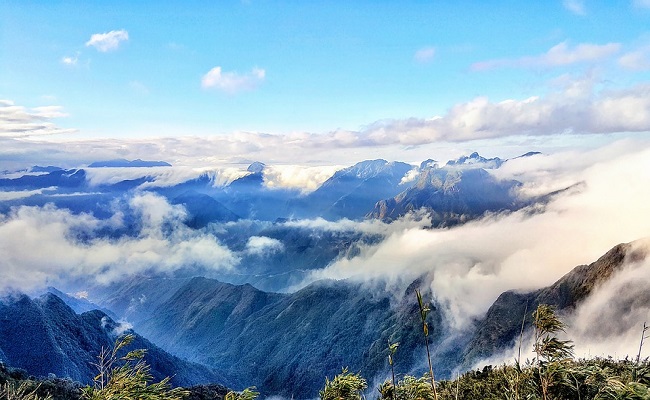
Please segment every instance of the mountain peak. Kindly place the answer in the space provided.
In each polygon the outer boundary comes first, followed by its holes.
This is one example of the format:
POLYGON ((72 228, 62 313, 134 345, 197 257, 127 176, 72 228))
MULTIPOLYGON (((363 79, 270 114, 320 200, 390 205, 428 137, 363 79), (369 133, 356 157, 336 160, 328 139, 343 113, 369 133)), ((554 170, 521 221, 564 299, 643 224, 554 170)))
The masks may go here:
POLYGON ((451 160, 447 162, 446 166, 455 167, 478 167, 483 168, 494 169, 498 168, 502 165, 504 161, 497 157, 493 158, 489 158, 482 157, 478 152, 474 152, 467 156, 462 156, 455 160, 451 160))
POLYGON ((352 166, 339 171, 337 174, 346 175, 352 175, 362 179, 368 178, 376 175, 382 171, 389 163, 383 159, 377 159, 373 160, 366 160, 358 163, 352 166))
POLYGON ((248 172, 255 173, 262 173, 266 166, 264 163, 256 161, 249 165, 249 166, 247 169, 248 172))
POLYGON ((533 151, 529 152, 528 152, 517 157, 515 157, 515 159, 524 158, 533 156, 542 154, 541 152, 533 151))
POLYGON ((438 166, 438 161, 430 158, 421 163, 419 168, 420 170, 424 170, 426 168, 437 168, 438 166))

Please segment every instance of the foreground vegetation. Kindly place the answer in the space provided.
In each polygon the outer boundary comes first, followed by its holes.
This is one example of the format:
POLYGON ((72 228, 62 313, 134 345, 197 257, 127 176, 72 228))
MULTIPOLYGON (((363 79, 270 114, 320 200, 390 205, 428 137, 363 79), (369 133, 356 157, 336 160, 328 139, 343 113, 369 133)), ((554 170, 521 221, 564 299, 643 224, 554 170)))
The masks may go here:
MULTIPOLYGON (((550 400, 555 399, 575 399, 579 400, 600 399, 650 399, 650 363, 640 358, 648 327, 644 324, 638 354, 635 360, 615 360, 611 358, 574 359, 572 341, 559 339, 556 334, 564 330, 565 326, 556 316, 552 307, 541 304, 533 314, 535 332, 534 359, 523 364, 517 359, 513 365, 487 366, 481 370, 468 372, 454 380, 435 383, 432 369, 422 377, 405 376, 395 383, 392 360, 398 344, 388 344, 388 361, 391 368, 391 379, 384 382, 378 389, 380 400, 451 400, 498 399, 509 400, 532 399, 550 400)), ((367 383, 361 376, 344 371, 332 380, 326 380, 325 388, 319 393, 322 400, 350 399, 361 399, 367 383)), ((418 301, 421 309, 425 342, 427 337, 426 310, 418 292, 418 301)))
MULTIPOLYGON (((358 400, 377 397, 381 400, 450 400, 499 399, 510 400, 537 399, 544 400, 567 399, 587 400, 594 399, 650 399, 650 362, 640 357, 649 328, 644 325, 636 359, 615 360, 611 358, 574 359, 572 341, 559 339, 557 334, 566 328, 549 305, 540 305, 533 314, 535 334, 534 359, 522 363, 516 359, 513 365, 487 366, 480 370, 470 371, 452 380, 436 381, 430 358, 427 319, 428 307, 417 291, 423 334, 429 360, 429 372, 421 377, 408 376, 396 377, 394 371, 394 357, 400 343, 388 343, 388 361, 392 376, 375 390, 369 389, 366 380, 358 374, 345 369, 331 380, 326 378, 324 387, 319 393, 321 400, 358 400)), ((148 364, 143 359, 145 352, 141 350, 130 351, 124 355, 123 349, 131 343, 133 336, 127 335, 118 339, 113 348, 102 351, 96 364, 98 373, 92 386, 83 386, 70 380, 53 377, 43 380, 36 380, 21 370, 7 368, 0 362, 0 400, 46 400, 55 399, 94 400, 205 400, 209 399, 228 400, 253 400, 260 394, 250 387, 241 392, 230 391, 219 385, 202 386, 188 389, 170 387, 169 378, 153 383, 148 364)))

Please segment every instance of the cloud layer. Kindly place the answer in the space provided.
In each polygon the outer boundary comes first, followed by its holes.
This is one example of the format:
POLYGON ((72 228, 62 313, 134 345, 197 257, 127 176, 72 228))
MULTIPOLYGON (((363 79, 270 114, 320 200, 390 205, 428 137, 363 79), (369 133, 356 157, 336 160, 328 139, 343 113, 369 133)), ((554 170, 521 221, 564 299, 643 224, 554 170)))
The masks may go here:
MULTIPOLYGON (((74 131, 56 126, 52 121, 66 115, 60 107, 55 106, 29 109, 6 100, 0 103, 0 155, 5 161, 19 160, 30 166, 45 158, 66 166, 77 166, 101 159, 126 158, 144 158, 165 160, 177 165, 200 167, 211 166, 224 167, 262 161, 269 165, 283 164, 319 166, 354 163, 364 158, 376 158, 378 149, 384 154, 406 154, 401 161, 414 162, 439 154, 428 154, 423 158, 408 156, 429 145, 438 149, 450 144, 461 144, 481 140, 503 140, 513 138, 522 142, 531 142, 533 137, 546 138, 547 143, 574 135, 638 134, 647 136, 650 131, 650 84, 639 84, 625 88, 607 88, 594 75, 578 79, 571 76, 562 76, 550 82, 552 90, 543 96, 499 101, 480 97, 453 106, 443 115, 427 118, 413 118, 376 121, 358 130, 337 130, 321 133, 297 132, 274 134, 259 132, 235 132, 230 134, 199 137, 190 136, 137 139, 88 139, 84 140, 62 139, 34 140, 36 136, 69 133, 74 131), (14 140, 31 136, 30 143, 14 140)), ((249 75, 225 74, 220 71, 205 76, 205 86, 233 92, 248 87, 264 75, 260 71, 249 75)), ((558 57, 570 60, 580 56, 574 56, 558 57)), ((285 173, 277 173, 278 178, 287 177, 285 173)), ((591 51, 586 47, 578 53, 591 51)))
POLYGON ((182 223, 185 213, 182 207, 169 205, 163 198, 153 194, 147 193, 129 198, 126 211, 137 216, 139 228, 135 236, 123 235, 118 238, 106 237, 97 233, 103 230, 118 230, 124 228, 126 214, 118 208, 110 220, 100 220, 86 214, 73 214, 68 211, 51 206, 39 207, 20 206, 7 215, 0 215, 0 252, 3 256, 0 278, 3 288, 10 287, 27 291, 50 285, 59 285, 76 280, 104 284, 120 280, 127 276, 150 272, 168 273, 189 268, 206 271, 221 271, 230 269, 238 263, 238 258, 212 236, 202 231, 191 230, 182 223))
POLYGON ((19 138, 34 136, 75 133, 75 129, 66 129, 58 127, 51 121, 52 119, 66 117, 67 115, 60 106, 46 106, 30 108, 16 105, 13 101, 0 99, 0 137, 19 138))

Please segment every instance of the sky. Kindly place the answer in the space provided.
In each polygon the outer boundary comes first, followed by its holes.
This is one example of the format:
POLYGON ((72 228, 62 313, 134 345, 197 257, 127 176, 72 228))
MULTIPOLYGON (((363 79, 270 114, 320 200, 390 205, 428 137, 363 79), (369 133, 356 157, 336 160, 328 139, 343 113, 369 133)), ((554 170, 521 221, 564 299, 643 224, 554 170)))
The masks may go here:
POLYGON ((219 164, 245 163, 254 160, 305 165, 345 164, 374 156, 416 162, 441 153, 440 159, 483 147, 494 156, 510 157, 521 151, 596 146, 628 136, 648 138, 650 118, 650 1, 597 2, 574 0, 535 2, 497 1, 473 2, 374 1, 336 2, 258 1, 114 2, 4 1, 0 5, 0 136, 4 149, 0 154, 9 168, 52 155, 51 162, 88 162, 91 157, 164 158, 176 165, 197 162, 219 164))
MULTIPOLYGON (((431 288, 458 328, 481 316, 504 289, 530 290, 548 285, 577 265, 592 262, 616 244, 648 236, 645 215, 650 214, 650 0, 611 1, 563 0, 537 1, 224 1, 5 1, 0 1, 0 173, 39 164, 75 167, 113 158, 165 160, 175 168, 155 170, 157 182, 172 185, 216 167, 224 182, 237 178, 253 160, 267 163, 266 184, 314 190, 336 170, 366 159, 381 158, 415 163, 431 158, 443 161, 476 151, 487 157, 511 158, 533 150, 544 154, 512 161, 494 173, 497 177, 522 181, 524 191, 537 195, 581 184, 584 189, 559 195, 541 212, 532 216, 524 212, 492 216, 452 229, 427 229, 407 218, 398 223, 301 221, 295 223, 323 225, 323 230, 352 225, 363 231, 380 232, 387 239, 314 273, 309 279, 397 279, 396 270, 408 280, 426 271, 438 275, 431 288)), ((128 199, 128 208, 146 220, 139 236, 110 241, 98 238, 88 243, 75 241, 72 233, 107 229, 121 224, 119 212, 108 221, 51 207, 20 207, 0 218, 0 245, 11 260, 4 272, 18 284, 35 287, 62 276, 94 276, 106 283, 130 271, 141 272, 153 267, 165 273, 196 263, 218 271, 236 269, 242 256, 203 231, 182 225, 183 210, 152 194, 140 194, 128 199), (162 235, 169 224, 175 227, 172 236, 162 235)), ((91 184, 137 178, 139 171, 88 171, 91 184)), ((603 289, 611 299, 629 279, 639 280, 634 271, 603 289)), ((262 236, 248 242, 246 251, 280 247, 262 236)), ((596 298, 576 314, 577 321, 594 313, 596 298)), ((2 192, 0 199, 31 197, 32 192, 2 192)), ((635 333, 620 342, 634 351, 635 333)), ((650 309, 644 306, 639 315, 650 316, 650 309)))

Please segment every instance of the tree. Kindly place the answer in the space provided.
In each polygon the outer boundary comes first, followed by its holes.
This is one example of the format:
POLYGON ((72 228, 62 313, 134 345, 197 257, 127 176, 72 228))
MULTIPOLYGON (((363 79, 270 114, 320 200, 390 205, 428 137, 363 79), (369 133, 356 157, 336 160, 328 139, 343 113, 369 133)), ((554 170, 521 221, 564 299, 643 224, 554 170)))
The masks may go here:
POLYGON ((566 382, 568 372, 565 361, 572 359, 573 347, 570 340, 560 340, 555 335, 559 332, 564 332, 566 326, 556 315, 553 307, 541 303, 533 314, 535 333, 534 351, 536 354, 536 360, 543 400, 547 400, 550 396, 549 392, 552 387, 566 382))
MULTIPOLYGON (((396 383, 395 380, 394 365, 394 361, 393 357, 399 345, 399 342, 393 343, 391 344, 389 340, 388 347, 389 352, 388 356, 388 360, 391 368, 392 382, 394 388, 396 383)), ((395 400, 395 394, 393 390, 393 400, 395 400)))
POLYGON ((428 324, 426 320, 428 313, 430 309, 428 305, 424 304, 420 291, 416 289, 416 294, 419 306, 425 342, 429 367, 430 378, 431 380, 431 385, 435 400, 437 400, 437 394, 434 375, 432 365, 429 347, 428 334, 429 336, 428 324))
POLYGON ((150 371, 150 367, 143 359, 146 351, 141 349, 128 352, 125 356, 119 357, 117 352, 132 343, 134 337, 131 333, 117 339, 111 351, 103 348, 98 358, 98 363, 94 364, 100 373, 94 378, 94 385, 84 388, 82 395, 83 399, 92 400, 145 400, 149 399, 164 400, 179 400, 184 398, 189 392, 178 388, 171 389, 168 377, 157 383, 151 383, 153 378, 150 371))

